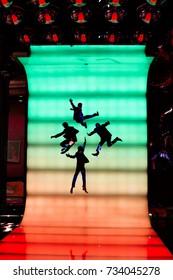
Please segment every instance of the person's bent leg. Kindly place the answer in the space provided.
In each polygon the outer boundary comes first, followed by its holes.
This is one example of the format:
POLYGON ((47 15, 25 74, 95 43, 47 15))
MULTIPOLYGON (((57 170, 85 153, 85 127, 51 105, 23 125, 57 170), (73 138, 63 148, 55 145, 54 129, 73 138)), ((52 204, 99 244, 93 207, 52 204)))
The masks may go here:
POLYGON ((75 120, 78 124, 79 123, 86 128, 87 128, 87 125, 85 121, 84 123, 84 117, 80 118, 76 118, 75 120))
POLYGON ((94 117, 99 116, 99 112, 98 111, 95 113, 90 115, 86 115, 84 116, 84 120, 89 119, 94 117))
POLYGON ((118 137, 116 137, 112 142, 111 140, 111 145, 112 145, 119 141, 122 142, 122 139, 118 137))
POLYGON ((104 145, 105 140, 101 140, 98 145, 96 149, 96 153, 92 153, 93 156, 98 156, 102 148, 103 143, 104 145))

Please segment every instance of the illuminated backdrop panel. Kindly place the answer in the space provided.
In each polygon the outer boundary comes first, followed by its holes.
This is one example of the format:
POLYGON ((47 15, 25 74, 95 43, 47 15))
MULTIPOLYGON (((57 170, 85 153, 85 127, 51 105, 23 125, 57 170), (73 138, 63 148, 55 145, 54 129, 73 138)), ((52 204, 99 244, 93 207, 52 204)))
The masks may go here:
MULTIPOLYGON (((29 97, 28 120, 28 155, 27 164, 28 168, 27 181, 28 194, 65 194, 69 193, 72 178, 75 168, 75 161, 59 153, 61 149, 59 144, 63 138, 50 139, 50 136, 62 131, 62 122, 66 121, 78 129, 78 142, 71 148, 70 153, 75 153, 77 146, 82 144, 85 135, 87 139, 86 154, 90 161, 86 166, 88 190, 90 194, 147 194, 147 123, 146 92, 148 71, 152 58, 145 55, 144 46, 90 46, 31 46, 31 57, 19 58, 25 68, 28 81, 29 97), (107 127, 114 137, 119 136, 124 142, 118 142, 113 146, 108 148, 105 143, 98 158, 91 155, 95 152, 99 139, 98 135, 87 136, 87 132, 92 132, 96 122, 103 123, 109 120, 111 124, 107 127), (69 99, 72 98, 75 104, 83 102, 83 114, 90 114, 98 111, 100 116, 87 120, 87 129, 74 122, 69 99)), ((76 186, 75 194, 82 194, 80 177, 76 186)))

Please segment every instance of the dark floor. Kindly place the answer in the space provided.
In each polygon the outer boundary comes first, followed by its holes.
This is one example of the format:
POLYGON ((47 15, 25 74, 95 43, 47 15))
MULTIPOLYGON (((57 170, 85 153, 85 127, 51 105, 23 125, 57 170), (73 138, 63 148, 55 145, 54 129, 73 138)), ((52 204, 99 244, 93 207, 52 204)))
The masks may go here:
POLYGON ((170 207, 158 205, 160 206, 153 206, 149 208, 149 213, 151 224, 153 228, 157 233, 161 239, 171 252, 173 255, 173 207, 169 206, 170 207))

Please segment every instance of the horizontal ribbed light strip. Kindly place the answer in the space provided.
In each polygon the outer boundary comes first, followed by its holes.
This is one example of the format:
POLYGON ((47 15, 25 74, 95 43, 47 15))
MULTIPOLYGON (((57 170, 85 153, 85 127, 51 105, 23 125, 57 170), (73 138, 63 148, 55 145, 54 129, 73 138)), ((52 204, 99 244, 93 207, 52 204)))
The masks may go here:
MULTIPOLYGON (((147 143, 147 135, 146 137, 147 130, 145 122, 131 122, 129 123, 124 121, 119 123, 111 122, 111 124, 107 127, 112 134, 112 140, 117 136, 121 138, 123 141, 120 146, 126 146, 131 145, 136 146, 141 145, 145 146, 147 143)), ((63 136, 56 138, 50 139, 51 136, 63 131, 63 127, 58 119, 57 122, 52 124, 44 122, 29 122, 28 129, 28 137, 29 145, 57 145, 64 140, 63 136)), ((77 141, 76 145, 82 144, 85 135, 87 139, 87 147, 91 145, 95 147, 98 143, 100 138, 97 134, 89 137, 86 133, 92 131, 95 127, 95 123, 89 123, 87 130, 78 124, 70 123, 69 121, 69 125, 74 125, 75 128, 79 130, 79 132, 77 135, 78 143, 77 141)))
MULTIPOLYGON (((120 147, 114 145, 112 148, 103 147, 99 157, 95 157, 91 154, 95 151, 96 147, 87 146, 85 153, 90 161, 87 165, 87 169, 94 170, 123 170, 142 171, 146 170, 147 164, 146 147, 120 147)), ((57 146, 52 146, 48 147, 44 146, 29 146, 28 151, 28 168, 31 169, 39 169, 39 170, 43 169, 70 170, 74 170, 76 163, 76 158, 75 160, 67 158, 65 155, 60 154, 60 148, 58 143, 57 146)), ((77 147, 77 145, 70 150, 70 154, 75 154, 77 147)))
MULTIPOLYGON (((100 171, 93 172, 87 171, 87 187, 90 195, 137 195, 146 195, 147 177, 145 172, 138 173, 134 172, 98 172, 100 171)), ((38 171, 28 170, 27 183, 29 194, 36 195, 68 195, 71 187, 71 183, 73 174, 73 171, 68 172, 66 171, 59 172, 55 171, 38 171)), ((83 192, 81 192, 82 186, 81 178, 80 176, 77 182, 75 190, 75 195, 83 195, 83 192)))
MULTIPOLYGON (((108 117, 116 121, 127 120, 131 121, 136 120, 146 120, 146 100, 144 96, 138 98, 134 96, 132 97, 123 97, 119 96, 115 98, 115 96, 108 96, 100 97, 95 94, 90 97, 83 96, 75 98, 75 103, 82 102, 83 104, 83 114, 94 114, 98 109, 99 113, 99 119, 107 119, 108 117)), ((69 100, 69 94, 67 97, 60 95, 52 97, 50 96, 45 97, 40 94, 41 96, 34 97, 30 97, 28 114, 29 120, 38 120, 57 120, 57 114, 62 118, 67 118, 72 119, 73 112, 70 110, 71 106, 69 100), (44 106, 46 102, 47 106, 44 106)), ((95 122, 96 118, 91 120, 95 122)), ((88 123, 92 121, 90 120, 88 123)))

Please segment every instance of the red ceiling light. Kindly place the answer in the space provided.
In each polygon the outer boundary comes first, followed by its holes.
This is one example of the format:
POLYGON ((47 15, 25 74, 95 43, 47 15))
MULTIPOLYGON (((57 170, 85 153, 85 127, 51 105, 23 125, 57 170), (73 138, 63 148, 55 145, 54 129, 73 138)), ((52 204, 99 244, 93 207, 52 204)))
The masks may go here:
POLYGON ((29 4, 32 4, 37 7, 42 8, 46 7, 50 4, 50 0, 29 0, 29 4))
POLYGON ((137 38, 137 42, 140 44, 144 42, 144 37, 145 39, 144 33, 140 33, 142 32, 138 33, 137 38))
POLYGON ((20 31, 20 32, 17 36, 17 38, 20 44, 21 43, 25 45, 31 45, 33 40, 34 35, 34 31, 32 29, 28 28, 24 28, 24 30, 20 31))
POLYGON ((144 4, 138 7, 137 10, 136 10, 138 14, 140 19, 147 24, 154 23, 158 22, 161 17, 161 13, 159 9, 155 7, 153 7, 149 6, 146 2, 146 4, 144 4))
POLYGON ((158 0, 146 0, 150 5, 155 6, 157 4, 158 0))
POLYGON ((142 29, 140 30, 136 30, 138 31, 134 32, 133 39, 133 43, 136 44, 140 45, 144 45, 148 42, 151 37, 151 33, 148 31, 142 29))
POLYGON ((25 43, 30 44, 31 41, 29 36, 27 35, 29 34, 24 34, 22 35, 24 36, 20 37, 20 41, 24 42, 25 43))
POLYGON ((108 0, 108 3, 114 6, 120 6, 120 0, 108 0))
POLYGON ((91 39, 91 32, 89 31, 85 28, 81 28, 80 30, 75 31, 74 36, 75 41, 80 44, 86 44, 90 43, 91 39))
POLYGON ((144 12, 142 19, 145 23, 150 23, 151 19, 152 13, 153 12, 150 11, 146 12, 146 15, 144 12))
POLYGON ((81 24, 88 22, 89 19, 91 18, 92 14, 91 10, 87 7, 86 6, 82 7, 77 7, 70 12, 71 19, 75 22, 81 24))
POLYGON ((13 6, 13 9, 8 9, 5 11, 4 11, 2 16, 4 20, 7 24, 16 26, 20 24, 22 21, 24 17, 24 13, 23 9, 19 7, 13 6))
POLYGON ((4 0, 0 0, 1 4, 6 8, 10 7, 13 3, 13 1, 4 0))
POLYGON ((106 20, 114 24, 116 24, 123 20, 126 15, 126 13, 124 9, 120 7, 115 7, 111 5, 107 4, 109 5, 104 6, 103 8, 104 12, 104 16, 106 20))
POLYGON ((61 31, 58 27, 54 26, 51 27, 51 28, 44 32, 44 33, 43 37, 46 42, 50 44, 57 45, 57 44, 61 44, 62 42, 63 35, 61 31))
POLYGON ((102 37, 103 37, 103 43, 106 44, 112 45, 115 44, 121 44, 121 43, 123 40, 123 36, 121 32, 119 31, 113 30, 109 30, 105 32, 102 37))
POLYGON ((78 13, 78 22, 83 23, 85 21, 84 17, 84 13, 82 11, 78 13))
POLYGON ((122 5, 123 4, 124 4, 130 0, 106 0, 107 3, 117 7, 122 5))
POLYGON ((50 8, 42 8, 41 10, 40 8, 37 14, 37 18, 38 22, 45 25, 49 25, 55 22, 57 18, 57 10, 50 8))
POLYGON ((50 4, 50 1, 42 0, 38 0, 38 3, 39 7, 45 7, 50 4))
POLYGON ((72 5, 80 7, 86 5, 86 2, 88 1, 84 0, 68 0, 68 3, 69 1, 72 5))

